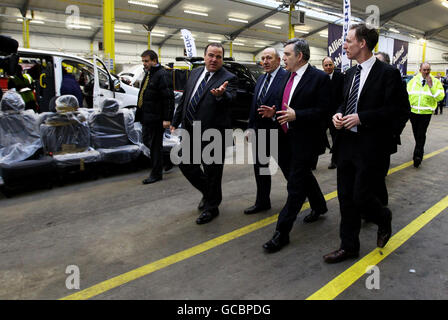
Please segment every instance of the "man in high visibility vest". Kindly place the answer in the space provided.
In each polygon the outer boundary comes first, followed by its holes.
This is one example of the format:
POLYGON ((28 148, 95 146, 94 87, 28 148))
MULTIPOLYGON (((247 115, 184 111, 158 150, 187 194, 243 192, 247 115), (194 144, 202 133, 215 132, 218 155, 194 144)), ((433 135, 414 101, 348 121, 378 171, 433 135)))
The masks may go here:
POLYGON ((437 107, 437 103, 443 99, 445 95, 443 86, 439 80, 431 75, 431 67, 429 63, 425 62, 420 65, 420 72, 410 80, 407 86, 411 108, 411 114, 410 118, 414 136, 416 143, 413 156, 414 167, 418 168, 422 162, 424 151, 424 147, 426 139, 426 132, 430 122, 431 116, 437 107))

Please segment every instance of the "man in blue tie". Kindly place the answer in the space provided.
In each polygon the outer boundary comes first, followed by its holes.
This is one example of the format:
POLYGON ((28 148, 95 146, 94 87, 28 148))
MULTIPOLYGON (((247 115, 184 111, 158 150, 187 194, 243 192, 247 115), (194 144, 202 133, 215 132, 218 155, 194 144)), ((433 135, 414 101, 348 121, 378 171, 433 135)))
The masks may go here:
POLYGON ((280 89, 280 85, 288 72, 279 66, 281 59, 278 51, 274 48, 267 48, 262 51, 261 60, 265 75, 258 78, 251 107, 248 128, 254 130, 255 138, 254 143, 257 145, 253 148, 255 157, 254 170, 257 188, 256 200, 254 205, 244 210, 244 214, 254 214, 271 208, 270 196, 271 186, 271 176, 267 172, 269 165, 270 147, 272 143, 278 143, 278 156, 276 160, 286 178, 288 170, 288 146, 286 142, 286 136, 277 122, 264 111, 268 107, 273 108, 271 116, 274 115, 276 106, 280 106, 278 99, 278 93, 280 89), (270 141, 270 130, 277 130, 279 137, 278 141, 270 141), (264 129, 266 140, 260 138, 260 131, 264 129), (261 144, 266 147, 265 152, 260 151, 261 144), (264 160, 260 159, 260 155, 264 160))
POLYGON ((360 248, 359 234, 361 226, 361 216, 365 217, 378 225, 377 240, 377 246, 381 248, 385 246, 391 236, 392 231, 391 226, 392 213, 382 202, 378 196, 375 187, 384 183, 384 163, 389 155, 390 141, 394 141, 395 124, 399 118, 403 90, 400 72, 395 68, 376 59, 372 52, 378 41, 378 32, 374 29, 369 29, 364 23, 351 26, 343 47, 349 59, 355 59, 359 64, 348 70, 345 77, 344 86, 344 100, 333 117, 334 126, 338 130, 334 148, 337 167, 337 180, 338 196, 341 214, 340 231, 341 244, 339 249, 324 256, 324 261, 328 263, 336 263, 351 258, 358 257, 360 248))
POLYGON ((191 156, 188 162, 179 163, 179 168, 190 183, 202 193, 202 199, 197 207, 201 212, 195 223, 204 224, 209 222, 219 215, 219 206, 222 200, 222 192, 221 185, 224 162, 225 150, 224 143, 220 161, 206 162, 202 158, 202 152, 206 145, 200 141, 193 141, 193 125, 200 124, 202 133, 209 129, 214 129, 219 131, 224 142, 224 131, 231 128, 230 110, 236 96, 237 86, 237 77, 223 67, 224 49, 220 43, 210 43, 205 49, 204 55, 205 67, 197 68, 192 71, 185 88, 184 93, 174 115, 171 128, 172 132, 180 126, 189 133, 191 156), (199 155, 194 155, 195 149, 193 144, 200 144, 199 155), (199 158, 202 163, 195 163, 194 158, 199 158))

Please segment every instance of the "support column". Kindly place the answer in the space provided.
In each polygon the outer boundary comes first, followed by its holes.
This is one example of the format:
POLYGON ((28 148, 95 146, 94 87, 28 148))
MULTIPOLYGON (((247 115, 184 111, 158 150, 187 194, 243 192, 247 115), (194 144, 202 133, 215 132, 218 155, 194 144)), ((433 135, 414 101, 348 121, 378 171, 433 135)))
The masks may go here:
POLYGON ((114 9, 115 11, 114 4, 114 0, 103 0, 103 36, 104 50, 104 54, 106 61, 105 62, 108 67, 113 68, 109 71, 115 72, 115 43, 114 32, 115 18, 114 9))
POLYGON ((148 31, 148 50, 151 50, 151 31, 148 31))
POLYGON ((230 49, 229 52, 230 50, 230 57, 233 57, 233 41, 234 40, 230 41, 229 45, 230 49))
POLYGON ((295 10, 295 4, 291 3, 290 5, 289 16, 289 31, 288 38, 290 39, 295 38, 295 34, 294 25, 292 25, 292 14, 295 10))
POLYGON ((23 17, 23 22, 22 26, 23 32, 23 47, 26 48, 30 48, 29 28, 30 23, 30 19, 23 17))
POLYGON ((427 45, 427 41, 428 40, 424 39, 423 46, 422 59, 422 63, 425 62, 426 58, 426 51, 427 45))
POLYGON ((159 62, 161 65, 161 47, 159 47, 158 50, 158 56, 159 62))

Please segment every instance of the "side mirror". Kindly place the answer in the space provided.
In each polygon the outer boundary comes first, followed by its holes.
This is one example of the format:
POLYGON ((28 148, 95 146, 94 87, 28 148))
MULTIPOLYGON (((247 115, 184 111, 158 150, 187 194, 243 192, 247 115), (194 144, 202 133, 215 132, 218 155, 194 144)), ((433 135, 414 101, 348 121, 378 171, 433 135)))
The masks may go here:
POLYGON ((120 80, 116 79, 114 81, 114 87, 115 91, 117 91, 121 89, 121 85, 120 80))

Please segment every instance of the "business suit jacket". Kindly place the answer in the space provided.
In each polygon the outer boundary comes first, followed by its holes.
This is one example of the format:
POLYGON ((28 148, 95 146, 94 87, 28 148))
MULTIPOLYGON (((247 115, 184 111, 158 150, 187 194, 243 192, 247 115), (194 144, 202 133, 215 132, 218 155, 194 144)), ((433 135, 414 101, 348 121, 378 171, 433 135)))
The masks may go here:
MULTIPOLYGON (((359 139, 362 139, 361 150, 358 151, 364 155, 365 160, 369 162, 375 162, 381 159, 386 154, 390 154, 394 144, 396 145, 396 141, 394 138, 394 132, 397 132, 397 120, 402 116, 404 107, 403 87, 401 77, 399 70, 376 59, 365 82, 359 97, 357 111, 361 124, 357 126, 359 139)), ((356 71, 356 67, 352 67, 347 71, 344 84, 344 101, 336 112, 344 114, 353 79, 356 71)), ((336 156, 337 158, 338 148, 340 131, 335 142, 336 156)))
POLYGON ((341 73, 337 71, 334 71, 333 75, 330 81, 331 85, 331 99, 332 99, 331 103, 330 116, 332 117, 336 112, 339 107, 342 103, 344 98, 344 74, 341 73))
MULTIPOLYGON (((260 105, 258 103, 258 97, 261 90, 265 82, 266 74, 264 76, 260 76, 257 81, 255 88, 254 96, 252 100, 248 128, 257 129, 269 129, 280 128, 279 123, 269 118, 263 118, 259 115, 257 110, 260 105)), ((262 105, 273 106, 277 106, 281 103, 281 99, 279 102, 279 97, 278 93, 281 88, 283 81, 284 77, 288 75, 287 71, 280 67, 267 92, 265 96, 261 101, 262 105)))
MULTIPOLYGON (((330 98, 328 91, 330 87, 330 80, 327 74, 309 65, 306 70, 294 91, 289 106, 295 110, 296 116, 296 120, 289 123, 289 127, 288 131, 293 141, 291 145, 296 159, 300 159, 314 157, 325 152, 327 138, 325 132, 327 116, 329 112, 330 98)), ((283 93, 288 81, 290 77, 290 73, 284 78, 278 98, 282 102, 283 93)), ((281 110, 281 106, 279 104, 276 109, 281 110)))
MULTIPOLYGON (((201 121, 201 125, 202 131, 211 128, 215 128, 219 130, 223 130, 227 128, 231 128, 231 124, 230 109, 236 96, 237 86, 237 77, 222 67, 210 78, 205 87, 196 109, 195 121, 201 121), (210 90, 221 86, 225 81, 229 81, 227 88, 222 97, 217 98, 211 94, 210 90)), ((192 71, 187 83, 181 100, 174 115, 172 125, 176 128, 181 124, 184 129, 189 126, 186 116, 187 108, 192 97, 192 94, 196 84, 205 67, 201 67, 192 71)))

